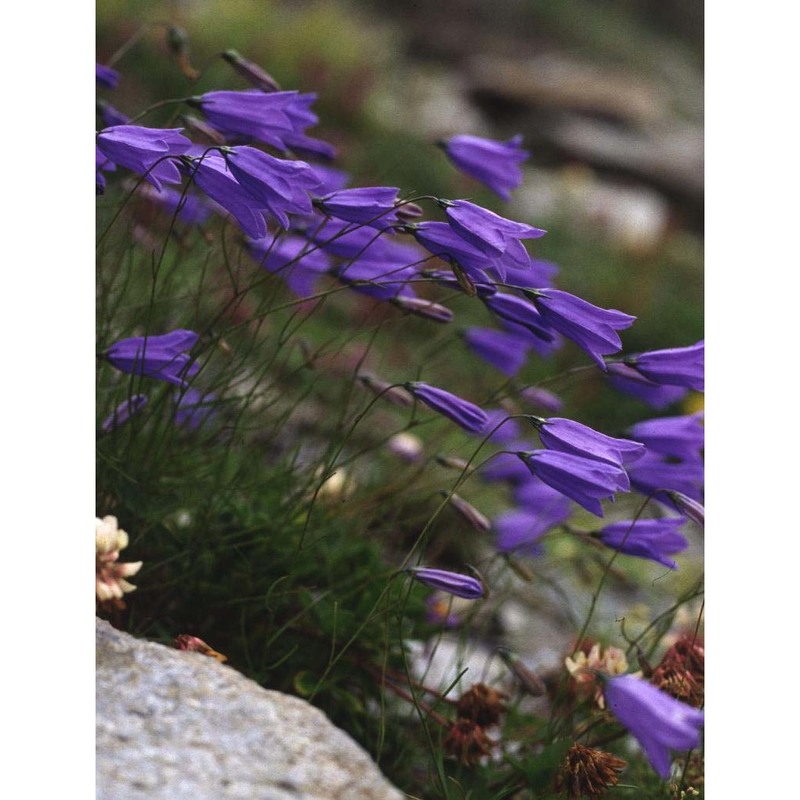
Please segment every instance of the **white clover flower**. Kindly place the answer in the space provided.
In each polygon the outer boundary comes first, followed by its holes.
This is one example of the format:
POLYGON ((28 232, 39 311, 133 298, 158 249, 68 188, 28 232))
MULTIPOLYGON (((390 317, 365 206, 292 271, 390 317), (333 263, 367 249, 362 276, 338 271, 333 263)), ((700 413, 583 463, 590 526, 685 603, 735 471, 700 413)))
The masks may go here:
POLYGON ((118 559, 121 550, 128 546, 128 533, 118 527, 117 517, 106 516, 102 519, 96 517, 96 595, 98 603, 107 605, 113 608, 125 608, 122 599, 124 594, 133 591, 137 588, 125 579, 136 574, 140 569, 143 562, 118 563, 118 559))

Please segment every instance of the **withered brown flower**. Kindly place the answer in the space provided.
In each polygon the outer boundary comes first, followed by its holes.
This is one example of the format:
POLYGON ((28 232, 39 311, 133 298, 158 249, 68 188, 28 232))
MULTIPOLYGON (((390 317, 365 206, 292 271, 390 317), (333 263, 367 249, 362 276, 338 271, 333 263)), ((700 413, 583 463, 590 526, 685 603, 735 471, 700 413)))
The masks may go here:
POLYGON ((587 797, 593 800, 602 796, 608 788, 618 784, 618 774, 627 765, 624 760, 606 752, 582 746, 578 743, 574 743, 567 753, 556 778, 556 789, 560 792, 565 792, 569 800, 576 800, 582 797, 587 797))
POLYGON ((443 745, 445 753, 456 758, 462 763, 468 766, 476 764, 482 756, 489 755, 493 743, 486 734, 482 726, 469 719, 460 718, 453 724, 444 740, 443 745))
POLYGON ((482 683, 476 683, 460 697, 457 706, 457 714, 459 718, 469 720, 483 727, 498 724, 501 715, 506 709, 504 701, 508 699, 508 695, 482 683))

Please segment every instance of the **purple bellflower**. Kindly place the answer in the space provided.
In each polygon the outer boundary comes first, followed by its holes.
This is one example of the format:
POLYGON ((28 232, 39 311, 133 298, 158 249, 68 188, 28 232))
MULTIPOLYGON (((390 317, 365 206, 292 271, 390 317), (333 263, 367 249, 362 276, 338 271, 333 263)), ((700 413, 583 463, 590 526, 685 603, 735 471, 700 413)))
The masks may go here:
POLYGON ((597 516, 604 516, 600 499, 613 499, 615 491, 629 491, 630 483, 626 472, 619 466, 611 463, 577 455, 550 450, 536 450, 531 452, 517 452, 516 454, 525 464, 532 474, 597 516))
POLYGON ((640 743, 655 771, 665 780, 670 776, 670 750, 685 751, 697 747, 700 742, 700 729, 705 721, 703 711, 677 700, 646 681, 630 675, 621 675, 605 679, 603 690, 607 706, 620 722, 640 743))
POLYGON ((677 564, 668 556, 685 550, 688 546, 687 540, 678 530, 686 521, 682 518, 661 518, 618 521, 605 526, 594 535, 605 545, 624 554, 652 560, 670 569, 677 569, 677 564))
MULTIPOLYGON (((507 219, 487 209, 465 200, 439 200, 440 204, 444 206, 450 226, 464 239, 483 253, 491 257, 501 256, 516 241, 523 239, 538 238, 545 235, 545 231, 532 226, 507 219)), ((524 259, 521 266, 525 266, 524 259)))
POLYGON ((284 143, 286 148, 302 158, 321 160, 327 162, 331 161, 337 157, 337 149, 329 143, 322 140, 311 137, 301 133, 292 133, 283 136, 284 143))
POLYGON ((287 91, 266 93, 258 89, 239 91, 214 91, 189 99, 188 104, 199 109, 214 127, 227 135, 237 135, 252 138, 279 149, 285 149, 285 136, 302 132, 305 128, 316 123, 316 116, 308 112, 309 95, 302 96, 296 91, 287 91))
POLYGON ((228 213, 235 218, 239 225, 247 236, 253 239, 262 239, 267 236, 267 225, 265 217, 266 207, 263 201, 256 198, 238 182, 229 169, 226 160, 215 152, 210 152, 195 159, 187 159, 188 169, 197 187, 219 206, 222 214, 228 213))
POLYGON ((704 476, 704 468, 701 460, 694 458, 687 461, 679 461, 663 456, 649 449, 644 457, 628 468, 631 484, 635 490, 646 496, 656 495, 661 492, 677 491, 697 501, 701 501, 704 476))
POLYGON ((638 442, 610 437, 580 423, 568 419, 554 417, 547 419, 531 416, 527 417, 537 430, 543 445, 549 449, 604 461, 621 466, 637 460, 645 455, 645 446, 638 442))
POLYGON ((96 110, 102 120, 104 128, 122 125, 126 125, 130 123, 130 118, 118 110, 109 103, 104 100, 98 98, 96 101, 96 110))
POLYGON ((441 144, 450 161, 461 171, 482 183, 506 201, 510 200, 510 192, 518 187, 522 182, 522 173, 520 164, 528 159, 529 153, 521 148, 522 135, 515 136, 507 142, 500 142, 472 135, 459 135, 450 138, 441 144))
POLYGON ((547 321, 534 305, 524 299, 508 293, 498 292, 488 297, 482 298, 487 308, 504 322, 509 323, 517 329, 524 329, 541 341, 549 343, 553 342, 555 338, 553 331, 547 321))
POLYGON ((346 171, 325 165, 317 164, 311 164, 310 166, 320 182, 318 191, 324 194, 328 194, 339 191, 345 188, 352 178, 346 171))
POLYGON ((531 288, 550 287, 559 270, 558 266, 552 262, 539 259, 530 258, 527 267, 523 268, 511 266, 506 266, 506 276, 505 283, 522 289, 531 288))
POLYGON ((190 140, 180 134, 181 129, 154 129, 131 125, 120 125, 106 128, 97 135, 96 142, 98 148, 108 160, 143 176, 159 190, 163 182, 168 183, 180 183, 181 175, 177 165, 170 157, 176 157, 188 152, 192 145, 190 140))
POLYGON ((250 195, 261 202, 286 230, 290 227, 288 214, 310 214, 312 210, 310 193, 318 187, 319 179, 310 166, 304 162, 279 159, 253 147, 242 146, 226 151, 225 158, 231 173, 250 195))
POLYGON ((607 363, 607 375, 610 383, 616 390, 637 398, 654 409, 662 409, 684 398, 688 391, 685 387, 662 385, 650 381, 634 369, 622 363, 616 362, 607 363))
POLYGON ((699 412, 691 415, 657 418, 640 422, 628 428, 630 434, 646 445, 648 449, 667 456, 671 456, 683 460, 700 459, 704 443, 704 427, 702 423, 703 413, 699 412))
POLYGON ((327 215, 346 221, 379 229, 398 223, 397 213, 398 189, 389 187, 361 187, 337 191, 313 200, 314 205, 327 215))
POLYGON ((418 277, 418 273, 413 267, 407 266, 392 267, 366 258, 353 261, 332 271, 340 281, 360 293, 365 294, 379 300, 392 300, 399 297, 416 298, 415 292, 408 282, 418 277))
POLYGON ((535 447, 534 443, 524 440, 518 440, 505 446, 509 452, 502 451, 492 456, 480 469, 481 478, 488 482, 506 482, 513 486, 519 486, 531 480, 532 476, 525 463, 515 454, 520 451, 529 451, 535 447))
POLYGON ((704 340, 692 346, 653 351, 624 358, 624 363, 637 371, 646 378, 658 384, 687 387, 699 391, 704 391, 704 340))
POLYGON ((119 72, 109 66, 96 63, 96 84, 103 88, 112 89, 116 89, 120 78, 119 72))
POLYGON ((480 435, 485 437, 488 436, 489 441, 499 445, 508 444, 519 440, 523 434, 518 420, 513 418, 503 409, 499 408, 486 411, 487 422, 480 435))
POLYGON ((175 396, 176 406, 174 415, 175 425, 195 432, 212 420, 216 414, 215 408, 216 398, 214 394, 210 392, 204 393, 193 388, 189 388, 182 392, 177 392, 175 396))
POLYGON ((247 241, 248 250, 261 267, 283 278, 290 291, 298 297, 308 297, 314 294, 316 285, 323 274, 329 271, 331 264, 329 256, 320 250, 314 248, 305 238, 288 234, 279 236, 268 236, 262 239, 247 241))
POLYGON ((187 354, 199 338, 198 334, 188 330, 178 329, 162 335, 127 338, 119 341, 109 347, 105 354, 106 359, 116 368, 126 373, 145 376, 169 382, 184 388, 189 386, 185 378, 193 376, 199 371, 199 365, 187 354))
POLYGON ((169 214, 177 214, 177 219, 187 224, 194 225, 201 225, 210 217, 211 209, 205 203, 202 198, 189 192, 185 193, 165 187, 160 190, 146 184, 139 184, 136 194, 159 207, 169 214))
POLYGON ((476 599, 485 598, 488 594, 488 590, 483 582, 474 577, 439 569, 423 567, 416 567, 405 570, 413 579, 428 586, 465 599, 476 599))
POLYGON ((134 394, 129 398, 120 403, 112 413, 103 422, 101 426, 102 431, 107 434, 124 424, 133 416, 143 409, 148 401, 147 395, 141 394, 134 394))
POLYGON ((463 337, 466 343, 474 353, 504 374, 509 377, 514 377, 526 363, 529 349, 528 340, 515 333, 480 327, 470 327, 464 331, 463 337))
POLYGON ((484 428, 488 419, 486 413, 476 405, 444 390, 422 382, 409 382, 404 385, 413 395, 434 410, 447 417, 466 430, 472 433, 480 433, 484 428))
POLYGON ((552 526, 565 522, 572 513, 572 507, 569 499, 561 493, 528 472, 524 480, 513 488, 513 499, 516 506, 524 510, 530 511, 547 518, 552 526))
POLYGON ((637 318, 616 310, 599 308, 578 297, 559 290, 545 288, 541 289, 526 290, 525 294, 532 300, 546 323, 582 348, 605 372, 606 366, 602 356, 620 351, 622 345, 616 331, 629 328, 637 318))
POLYGON ((492 520, 492 525, 496 533, 495 546, 499 552, 528 556, 537 556, 542 554, 543 550, 539 540, 554 526, 547 516, 528 509, 513 509, 499 515, 492 520))

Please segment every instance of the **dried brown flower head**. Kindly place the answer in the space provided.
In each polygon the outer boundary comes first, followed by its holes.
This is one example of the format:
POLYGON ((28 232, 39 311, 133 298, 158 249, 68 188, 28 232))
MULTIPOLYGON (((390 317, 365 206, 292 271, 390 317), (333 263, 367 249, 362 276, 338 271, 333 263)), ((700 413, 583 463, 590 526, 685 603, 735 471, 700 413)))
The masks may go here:
POLYGON ((484 727, 498 724, 501 715, 506 709, 504 701, 508 699, 508 695, 481 683, 473 685, 469 690, 462 695, 457 704, 457 714, 460 719, 465 719, 484 727))
POLYGON ((565 792, 569 800, 575 800, 582 797, 587 797, 593 800, 602 796, 609 788, 618 784, 618 774, 627 765, 624 760, 606 752, 586 747, 576 743, 568 750, 556 779, 556 789, 560 792, 565 792))
POLYGON ((650 680, 655 685, 672 696, 695 707, 702 707, 704 703, 704 647, 702 641, 685 634, 666 652, 661 662, 654 670, 650 680))
POLYGON ((118 563, 120 551, 128 545, 128 534, 118 527, 117 517, 107 516, 102 519, 96 518, 96 598, 99 606, 108 610, 126 608, 122 599, 124 594, 133 591, 137 588, 125 579, 136 574, 144 562, 118 563))
POLYGON ((468 719, 460 718, 453 724, 444 740, 443 745, 445 753, 456 758, 463 764, 471 766, 477 763, 482 757, 490 754, 493 743, 486 734, 482 726, 468 719))
POLYGON ((180 650, 198 652, 222 662, 227 661, 227 657, 216 651, 200 638, 187 634, 180 634, 175 638, 174 643, 175 647, 180 650))

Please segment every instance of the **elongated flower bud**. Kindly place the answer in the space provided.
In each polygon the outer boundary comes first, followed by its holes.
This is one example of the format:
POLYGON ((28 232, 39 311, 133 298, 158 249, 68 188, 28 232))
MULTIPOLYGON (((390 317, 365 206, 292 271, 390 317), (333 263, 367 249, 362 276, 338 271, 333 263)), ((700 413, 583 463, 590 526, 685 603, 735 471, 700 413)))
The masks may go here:
POLYGON ((359 373, 358 379, 362 385, 374 392, 398 407, 409 407, 413 405, 413 398, 409 392, 401 386, 395 386, 374 376, 369 373, 359 373))
POLYGON ((446 307, 437 303, 419 297, 399 295, 392 300, 393 304, 405 311, 409 312, 415 315, 440 323, 449 323, 453 318, 453 312, 446 307))
POLYGON ((255 87, 265 92, 269 92, 280 91, 280 86, 275 79, 255 63, 243 58, 235 49, 228 49, 220 55, 237 73, 241 75, 255 87))
POLYGON ((488 588, 483 581, 471 576, 439 569, 423 567, 416 567, 405 570, 415 580, 431 587, 465 599, 487 598, 488 594, 488 588))
MULTIPOLYGON (((464 519, 477 530, 483 532, 489 532, 492 527, 491 521, 471 504, 463 498, 456 494, 450 494, 449 498, 449 502, 464 519)), ((447 497, 448 493, 444 490, 442 494, 447 497)))

